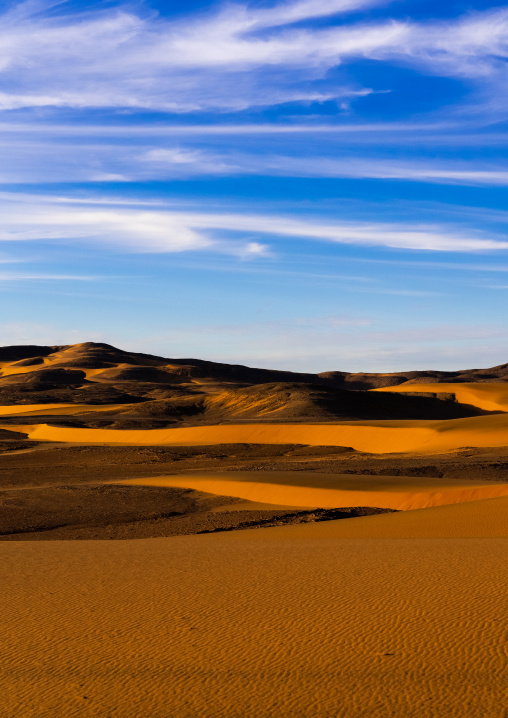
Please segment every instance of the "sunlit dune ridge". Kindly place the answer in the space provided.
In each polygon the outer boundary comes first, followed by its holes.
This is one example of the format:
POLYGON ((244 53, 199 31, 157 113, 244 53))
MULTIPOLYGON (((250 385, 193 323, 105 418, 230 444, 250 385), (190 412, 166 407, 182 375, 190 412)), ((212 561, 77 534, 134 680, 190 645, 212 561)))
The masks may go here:
POLYGON ((337 475, 312 472, 266 471, 249 472, 234 471, 217 473, 204 472, 127 480, 121 483, 149 486, 166 486, 196 489, 203 492, 225 496, 232 496, 256 502, 262 502, 267 504, 329 508, 359 506, 372 506, 402 510, 419 509, 436 506, 474 501, 508 495, 508 483, 460 481, 429 478, 337 475))
POLYGON ((499 414, 479 417, 442 421, 406 420, 341 422, 326 424, 231 424, 147 430, 119 430, 58 427, 46 424, 18 425, 6 425, 2 427, 26 433, 30 439, 97 444, 153 445, 157 444, 192 445, 210 445, 226 443, 303 444, 319 446, 349 446, 360 451, 375 453, 411 452, 428 453, 457 449, 463 447, 489 447, 504 446, 508 444, 508 414, 499 414))
POLYGON ((406 384, 371 390, 396 393, 433 393, 440 394, 445 393, 454 394, 458 402, 475 406, 487 411, 508 411, 508 384, 500 382, 492 383, 446 383, 406 384))

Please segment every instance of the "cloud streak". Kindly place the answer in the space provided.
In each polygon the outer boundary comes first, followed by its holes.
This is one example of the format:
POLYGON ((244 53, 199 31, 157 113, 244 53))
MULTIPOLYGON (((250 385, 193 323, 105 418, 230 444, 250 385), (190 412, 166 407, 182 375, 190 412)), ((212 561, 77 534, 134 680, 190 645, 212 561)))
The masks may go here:
POLYGON ((269 144, 265 147, 257 141, 255 151, 246 152, 236 148, 231 138, 226 148, 218 141, 214 146, 209 140, 207 145, 179 142, 176 136, 173 141, 162 143, 158 137, 149 138, 153 144, 147 146, 145 137, 143 143, 131 144, 125 139, 99 142, 82 138, 73 140, 55 136, 33 139, 17 135, 0 142, 2 161, 0 165, 0 183, 57 182, 124 182, 181 179, 200 177, 229 176, 278 176, 282 177, 375 179, 471 186, 508 186, 508 167, 497 159, 488 162, 480 158, 467 161, 454 159, 437 159, 430 161, 424 157, 401 158, 379 157, 379 149, 373 145, 353 154, 349 148, 343 149, 339 141, 325 140, 319 136, 307 139, 305 154, 295 152, 290 140, 286 145, 279 143, 280 152, 275 155, 269 144), (324 153, 325 145, 328 149, 328 157, 324 153))
POLYGON ((361 222, 325 222, 273 215, 257 215, 245 213, 213 213, 190 210, 178 211, 174 209, 160 210, 140 207, 110 206, 99 203, 95 206, 81 204, 65 198, 55 199, 3 193, 0 199, 2 218, 0 241, 11 242, 41 241, 52 242, 91 243, 95 246, 113 247, 120 251, 155 252, 169 252, 208 251, 231 254, 245 259, 270 256, 269 242, 301 239, 327 243, 443 252, 478 252, 508 249, 508 237, 493 235, 441 225, 401 223, 361 222))

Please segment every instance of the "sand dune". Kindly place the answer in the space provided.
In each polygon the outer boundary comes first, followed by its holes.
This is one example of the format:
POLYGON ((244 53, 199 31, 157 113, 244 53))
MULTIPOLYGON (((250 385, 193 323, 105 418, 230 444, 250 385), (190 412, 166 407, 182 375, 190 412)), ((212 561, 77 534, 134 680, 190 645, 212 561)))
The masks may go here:
POLYGON ((373 391, 404 393, 447 393, 454 394, 458 402, 475 406, 481 409, 489 411, 504 411, 508 412, 508 383, 500 383, 450 383, 406 384, 399 386, 385 387, 381 389, 374 389, 373 391))
POLYGON ((3 426, 27 434, 30 439, 71 442, 138 445, 172 444, 177 445, 199 445, 231 443, 298 444, 329 446, 350 446, 360 451, 375 453, 412 452, 427 453, 452 450, 463 447, 487 447, 506 446, 508 442, 508 415, 501 414, 444 421, 373 421, 325 424, 231 424, 148 430, 118 430, 59 427, 43 424, 3 426))
POLYGON ((508 483, 445 481, 441 479, 400 477, 335 475, 310 472, 259 471, 255 473, 240 472, 201 473, 132 479, 121 483, 150 486, 166 486, 193 489, 212 494, 235 497, 267 504, 329 508, 359 506, 372 506, 402 510, 419 509, 436 506, 474 501, 508 495, 508 483))

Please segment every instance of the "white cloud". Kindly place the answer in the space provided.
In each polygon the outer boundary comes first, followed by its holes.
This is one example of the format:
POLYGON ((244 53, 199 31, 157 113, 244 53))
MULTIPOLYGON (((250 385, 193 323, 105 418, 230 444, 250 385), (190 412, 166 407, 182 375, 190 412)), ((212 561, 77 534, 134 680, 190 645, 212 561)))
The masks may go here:
MULTIPOLYGON (((210 107, 238 109, 255 104, 273 104, 296 101, 322 101, 338 97, 354 96, 361 88, 334 88, 332 92, 314 89, 299 80, 295 82, 286 77, 272 78, 263 71, 259 77, 250 72, 263 66, 320 66, 322 52, 317 49, 306 31, 297 30, 278 33, 273 38, 247 36, 259 20, 260 26, 278 22, 284 14, 302 17, 325 13, 323 9, 317 13, 310 12, 308 2, 277 6, 270 11, 248 12, 240 6, 232 6, 216 15, 203 18, 190 16, 179 22, 170 22, 153 16, 143 17, 123 9, 77 15, 44 16, 19 13, 6 14, 0 27, 0 74, 5 88, 0 96, 0 109, 43 106, 155 108, 178 112, 192 111, 210 107)), ((364 42, 376 44, 371 32, 367 31, 364 42)), ((325 55, 336 55, 336 51, 329 47, 325 55)), ((365 3, 346 3, 350 7, 365 3)))
POLYGON ((97 243, 122 247, 123 249, 153 252, 178 252, 208 248, 215 244, 202 232, 195 231, 189 223, 185 223, 176 214, 160 212, 101 208, 83 209, 79 207, 65 208, 56 205, 35 203, 21 207, 5 206, 0 233, 0 240, 9 241, 29 241, 40 240, 63 241, 87 240, 97 243), (23 210, 29 208, 28 214, 24 214, 23 210))
MULTIPOLYGON (((480 13, 473 13, 452 23, 435 23, 429 28, 433 32, 430 38, 415 27, 410 46, 402 47, 399 51, 413 61, 427 64, 439 73, 472 77, 489 75, 504 66, 504 61, 508 56, 508 8, 496 8, 480 13)), ((398 53, 394 47, 394 54, 398 53)))
POLYGON ((243 259, 250 259, 268 257, 272 255, 269 245, 263 244, 256 241, 252 241, 247 243, 245 246, 240 248, 238 255, 243 259))
POLYGON ((455 230, 437 226, 414 224, 364 223, 356 222, 328 224, 284 217, 273 216, 191 214, 177 213, 180 218, 195 229, 212 229, 256 232, 284 237, 298 237, 338 243, 440 251, 476 251, 508 248, 508 240, 463 234, 455 230))
POLYGON ((0 210, 2 217, 0 241, 18 241, 91 242, 95 245, 111 246, 123 251, 156 252, 214 251, 246 257, 267 256, 270 250, 263 238, 300 239, 323 242, 420 250, 459 252, 476 252, 508 249, 508 238, 468 230, 460 231, 452 226, 409 223, 355 222, 310 220, 280 216, 242 213, 210 213, 192 210, 160 209, 106 205, 102 202, 86 205, 68 198, 49 198, 3 193, 0 197, 0 210))
POLYGON ((0 110, 27 107, 97 107, 154 108, 177 113, 207 109, 238 110, 256 105, 270 105, 296 101, 307 102, 346 98, 370 91, 366 88, 340 86, 324 79, 329 68, 359 58, 408 63, 443 75, 473 79, 492 78, 506 82, 504 63, 508 55, 508 10, 501 8, 446 21, 421 23, 382 20, 321 26, 305 25, 305 20, 361 9, 373 3, 364 0, 301 0, 276 4, 271 8, 252 8, 238 4, 225 6, 214 14, 191 14, 174 22, 150 13, 135 13, 129 6, 77 14, 54 11, 44 14, 47 3, 24 3, 3 14, 0 25, 0 110))

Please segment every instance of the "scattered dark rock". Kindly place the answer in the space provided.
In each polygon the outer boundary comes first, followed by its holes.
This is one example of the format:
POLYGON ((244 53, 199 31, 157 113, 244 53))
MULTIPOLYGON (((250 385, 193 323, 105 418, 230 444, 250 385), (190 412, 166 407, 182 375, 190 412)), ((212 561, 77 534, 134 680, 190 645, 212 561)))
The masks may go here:
POLYGON ((363 516, 368 516, 383 513, 392 513, 397 510, 384 508, 370 507, 348 507, 337 509, 318 509, 289 512, 285 512, 275 516, 248 520, 229 527, 219 527, 200 531, 196 533, 209 533, 256 528, 264 528, 305 523, 314 523, 333 520, 347 519, 363 516))

